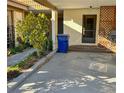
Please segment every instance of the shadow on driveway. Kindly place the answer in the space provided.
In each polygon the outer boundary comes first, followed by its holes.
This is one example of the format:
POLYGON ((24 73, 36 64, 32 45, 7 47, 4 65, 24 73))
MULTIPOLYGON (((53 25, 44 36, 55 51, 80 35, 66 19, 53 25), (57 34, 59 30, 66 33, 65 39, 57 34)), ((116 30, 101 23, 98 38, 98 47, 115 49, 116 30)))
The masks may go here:
POLYGON ((66 54, 56 53, 56 54, 50 61, 50 62, 46 64, 33 74, 12 92, 15 93, 116 93, 116 74, 115 55, 104 53, 96 53, 74 52, 70 52, 66 54))

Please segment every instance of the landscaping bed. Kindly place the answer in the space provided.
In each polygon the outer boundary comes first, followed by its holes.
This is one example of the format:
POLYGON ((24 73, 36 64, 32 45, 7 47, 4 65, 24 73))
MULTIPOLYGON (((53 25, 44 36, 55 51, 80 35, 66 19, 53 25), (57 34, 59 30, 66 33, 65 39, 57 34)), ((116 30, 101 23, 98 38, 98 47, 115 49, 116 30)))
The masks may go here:
POLYGON ((7 56, 11 56, 16 54, 19 53, 23 52, 24 50, 32 47, 31 45, 27 44, 22 44, 18 46, 13 48, 8 48, 7 51, 7 56))
POLYGON ((45 53, 40 57, 37 56, 36 52, 33 53, 33 54, 29 56, 24 60, 13 66, 9 66, 7 69, 7 80, 10 81, 17 77, 24 72, 25 72, 25 70, 29 69, 31 67, 41 58, 49 53, 50 52, 45 53))

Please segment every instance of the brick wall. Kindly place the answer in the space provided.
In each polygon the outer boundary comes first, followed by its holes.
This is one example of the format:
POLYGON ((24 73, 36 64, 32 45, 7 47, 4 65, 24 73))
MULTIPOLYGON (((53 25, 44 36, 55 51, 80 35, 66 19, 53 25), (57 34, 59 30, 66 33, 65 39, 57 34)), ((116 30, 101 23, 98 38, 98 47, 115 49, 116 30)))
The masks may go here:
POLYGON ((36 9, 40 10, 44 7, 32 0, 16 0, 21 2, 25 4, 26 4, 35 9, 36 9))
POLYGON ((116 30, 116 7, 114 6, 101 6, 100 9, 100 17, 99 32, 99 44, 115 52, 115 48, 116 48, 114 43, 110 41, 110 34, 111 32, 116 30))

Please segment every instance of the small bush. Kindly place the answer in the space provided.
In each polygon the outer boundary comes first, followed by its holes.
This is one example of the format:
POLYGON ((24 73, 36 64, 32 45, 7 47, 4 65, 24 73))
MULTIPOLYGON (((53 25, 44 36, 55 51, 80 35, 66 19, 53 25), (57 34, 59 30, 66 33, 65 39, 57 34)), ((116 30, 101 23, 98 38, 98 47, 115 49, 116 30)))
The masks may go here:
POLYGON ((35 52, 31 55, 37 58, 38 56, 37 57, 37 52, 35 52))
POLYGON ((24 48, 23 45, 20 45, 14 48, 16 52, 22 52, 24 48))
POLYGON ((26 60, 25 60, 23 61, 22 61, 16 65, 17 67, 21 68, 26 64, 26 60))
POLYGON ((28 43, 25 43, 23 44, 24 48, 25 49, 33 46, 31 45, 27 42, 28 43))
POLYGON ((52 40, 49 40, 49 50, 52 50, 53 48, 53 44, 52 40))
POLYGON ((19 67, 17 66, 12 66, 7 68, 7 72, 10 71, 20 71, 19 67))
POLYGON ((23 52, 24 49, 32 47, 29 43, 22 43, 24 44, 20 44, 19 46, 12 48, 8 49, 7 54, 8 56, 13 55, 20 52, 23 52))
POLYGON ((8 49, 7 54, 8 56, 13 55, 19 52, 22 52, 23 50, 23 46, 19 46, 14 48, 8 49))
POLYGON ((12 66, 14 67, 8 67, 7 70, 7 79, 10 80, 20 75, 21 73, 19 67, 16 67, 12 66))
POLYGON ((12 49, 8 50, 8 55, 15 54, 16 54, 16 50, 14 48, 10 48, 12 49))

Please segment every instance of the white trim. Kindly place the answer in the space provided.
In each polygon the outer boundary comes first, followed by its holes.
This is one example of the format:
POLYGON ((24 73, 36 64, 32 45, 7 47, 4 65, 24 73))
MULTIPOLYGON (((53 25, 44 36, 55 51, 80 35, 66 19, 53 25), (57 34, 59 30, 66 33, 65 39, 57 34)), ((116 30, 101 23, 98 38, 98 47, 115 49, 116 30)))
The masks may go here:
POLYGON ((55 11, 52 11, 52 20, 51 18, 52 24, 52 37, 53 47, 53 51, 55 48, 55 11))
POLYGON ((53 50, 55 50, 56 49, 58 45, 57 44, 57 39, 58 25, 58 15, 57 11, 52 10, 52 19, 51 17, 52 25, 52 36, 53 46, 53 50))

